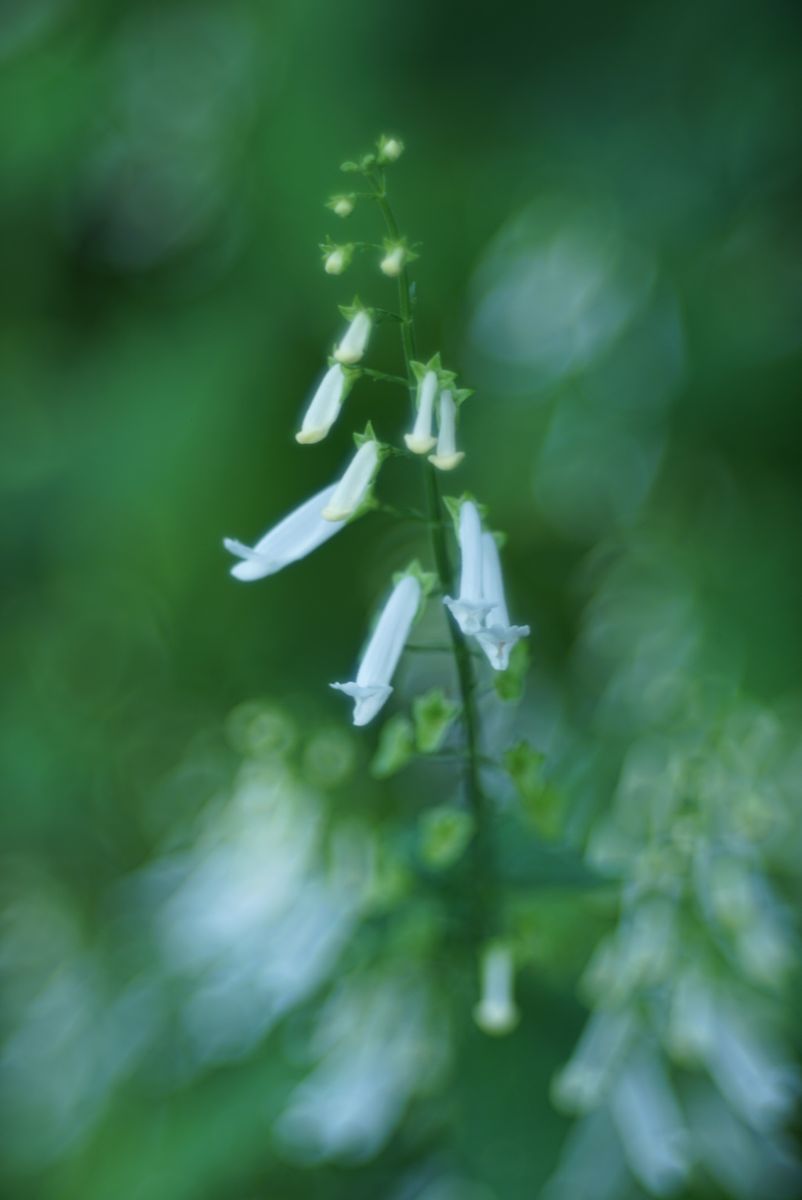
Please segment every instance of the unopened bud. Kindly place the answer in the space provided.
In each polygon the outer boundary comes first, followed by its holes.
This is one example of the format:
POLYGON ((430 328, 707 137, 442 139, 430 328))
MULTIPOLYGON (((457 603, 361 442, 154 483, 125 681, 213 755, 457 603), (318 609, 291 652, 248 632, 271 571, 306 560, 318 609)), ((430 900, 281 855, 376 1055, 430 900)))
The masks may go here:
POLYGON ((380 270, 387 276, 392 277, 396 277, 400 275, 403 269, 405 262, 405 251, 403 246, 397 245, 387 251, 380 264, 380 270))
POLYGON ((336 246, 327 251, 324 261, 324 268, 326 272, 331 275, 339 275, 346 269, 350 262, 351 256, 351 248, 348 246, 336 246))
POLYGON ((383 137, 380 140, 378 146, 378 157, 380 162, 396 162, 403 152, 404 148, 403 142, 394 137, 383 137))
POLYGON ((332 198, 328 203, 328 207, 339 217, 344 218, 350 215, 354 210, 355 205, 353 197, 346 195, 339 195, 332 198))

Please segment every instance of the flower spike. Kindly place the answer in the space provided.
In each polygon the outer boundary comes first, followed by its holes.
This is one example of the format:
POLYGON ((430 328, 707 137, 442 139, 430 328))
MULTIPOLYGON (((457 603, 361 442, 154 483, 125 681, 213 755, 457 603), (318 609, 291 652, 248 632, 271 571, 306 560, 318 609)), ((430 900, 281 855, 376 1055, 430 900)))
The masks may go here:
POLYGON ((444 596, 444 603, 449 609, 463 634, 469 635, 478 633, 492 604, 484 599, 482 591, 482 534, 480 517, 475 504, 469 500, 464 500, 459 509, 459 540, 461 560, 460 592, 457 600, 444 596))
POLYGON ((316 391, 303 418, 301 429, 296 435, 296 441, 302 444, 310 444, 322 440, 327 434, 339 415, 342 403, 348 391, 348 379, 341 363, 335 363, 325 374, 316 391))
POLYGON ((413 575, 405 575, 396 585, 383 610, 363 655, 355 682, 335 683, 330 686, 353 698, 355 702, 353 722, 356 726, 365 725, 375 717, 392 692, 391 680, 418 609, 421 595, 421 584, 413 575))
POLYGON ((412 433, 405 435, 405 441, 409 450, 416 454, 425 454, 435 446, 436 440, 432 434, 433 407, 438 383, 436 370, 428 369, 423 376, 418 385, 417 407, 417 415, 412 433))
POLYGON ((322 518, 322 510, 331 501, 337 485, 331 485, 297 508, 266 534, 251 548, 234 539, 224 538, 224 547, 241 560, 231 568, 231 575, 243 581, 252 581, 275 573, 285 566, 306 556, 341 529, 345 522, 332 522, 322 518))
POLYGON ((343 364, 349 365, 360 361, 365 351, 371 331, 371 319, 369 313, 365 310, 360 308, 355 311, 345 334, 334 353, 335 360, 343 364))
POLYGON ((322 512, 322 516, 326 521, 335 522, 345 521, 353 517, 364 504, 367 499, 371 485, 380 465, 381 458, 379 444, 373 436, 368 436, 361 444, 322 512))
POLYGON ((484 627, 477 632, 476 637, 494 669, 500 671, 508 669, 510 652, 519 640, 529 635, 530 626, 514 626, 510 624, 504 589, 499 555, 495 540, 491 534, 485 532, 482 536, 482 579, 483 599, 491 604, 484 627))
POLYGON ((464 459, 464 452, 458 452, 456 448, 456 407, 451 389, 444 389, 440 395, 439 416, 439 425, 436 452, 429 456, 429 461, 440 470, 452 470, 464 459))

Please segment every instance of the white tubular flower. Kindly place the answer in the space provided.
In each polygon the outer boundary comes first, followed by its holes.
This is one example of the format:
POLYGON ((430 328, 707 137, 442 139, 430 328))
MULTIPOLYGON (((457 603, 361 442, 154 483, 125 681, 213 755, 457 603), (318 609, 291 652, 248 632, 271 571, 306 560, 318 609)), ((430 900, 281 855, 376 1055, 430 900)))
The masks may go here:
POLYGON ((432 433, 432 427, 434 400, 437 392, 437 373, 433 370, 428 370, 419 384, 417 402, 417 414, 412 433, 405 435, 405 441, 409 450, 416 454, 426 454, 435 446, 436 440, 432 433))
POLYGON ((482 585, 482 535, 480 517, 475 505, 470 501, 464 501, 460 508, 459 529, 459 540, 461 560, 460 593, 457 600, 445 596, 444 603, 449 609, 464 635, 476 634, 481 628, 485 617, 492 605, 483 598, 482 585))
POLYGON ((452 470, 464 459, 464 452, 458 452, 456 448, 456 407, 451 390, 446 389, 441 392, 439 408, 439 422, 436 452, 429 456, 429 461, 440 470, 452 470))
POLYGON ((331 500, 338 485, 330 485, 291 513, 260 539, 253 548, 233 539, 224 538, 224 545, 228 551, 243 560, 231 568, 231 574, 239 580, 252 581, 275 573, 285 566, 306 556, 343 527, 344 521, 334 523, 322 518, 322 510, 331 500))
POLYGON ((330 522, 342 522, 353 516, 366 499, 380 462, 378 443, 370 437, 360 446, 322 511, 323 518, 330 522))
POLYGON ((354 316, 345 334, 334 353, 335 360, 343 364, 353 364, 361 360, 367 345, 371 330, 371 318, 365 310, 360 309, 354 316))
POLYGON ((355 702, 353 722, 356 726, 365 725, 375 717, 392 692, 391 681, 420 603, 421 589, 419 581, 413 575, 405 575, 395 587, 383 610, 363 655, 355 682, 335 683, 330 686, 353 698, 355 702))
POLYGON ((342 246, 337 246, 328 252, 324 260, 324 269, 326 273, 333 275, 338 275, 342 273, 349 264, 351 256, 348 247, 342 246))
POLYGON ((296 435, 296 441, 302 444, 308 444, 318 442, 326 436, 339 414, 346 391, 347 378, 341 365, 337 363, 326 372, 315 393, 304 416, 301 429, 296 435))
POLYGON ((500 943, 493 943, 485 949, 481 962, 481 988, 480 999, 474 1010, 474 1018, 478 1026, 487 1034, 502 1035, 511 1032, 518 1023, 519 1013, 513 995, 514 964, 511 952, 508 947, 500 943))
POLYGON ((380 269, 387 277, 396 277, 400 275, 405 264, 406 259, 405 250, 402 245, 397 245, 388 249, 380 264, 380 269))
POLYGON ((530 626, 514 626, 510 625, 504 590, 499 553, 494 539, 491 534, 485 532, 482 536, 482 598, 490 604, 484 627, 477 632, 476 637, 494 669, 501 671, 508 669, 510 652, 519 640, 529 635, 530 626))

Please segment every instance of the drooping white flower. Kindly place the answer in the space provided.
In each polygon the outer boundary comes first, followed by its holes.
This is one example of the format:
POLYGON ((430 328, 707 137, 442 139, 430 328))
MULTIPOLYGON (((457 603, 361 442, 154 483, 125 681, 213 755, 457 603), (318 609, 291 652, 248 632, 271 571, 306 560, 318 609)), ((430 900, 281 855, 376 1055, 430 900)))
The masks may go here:
POLYGON ((360 361, 365 351, 371 331, 371 318, 367 311, 360 309, 354 315, 344 336, 334 352, 334 356, 341 364, 352 364, 360 361))
POLYGON ((417 406, 417 414, 412 433, 405 435, 405 441, 409 450, 416 454, 427 454, 435 445, 436 440, 432 433, 433 410, 438 381, 436 372, 430 369, 426 371, 418 385, 417 406))
POLYGON ((492 604, 483 598, 482 545, 481 523, 477 507, 470 501, 465 501, 461 504, 459 519, 459 540, 461 563, 459 598, 444 597, 444 601, 463 633, 467 635, 478 633, 492 604))
POLYGON ((484 627, 477 632, 476 637, 494 669, 501 671, 507 669, 511 650, 520 639, 529 635, 530 626, 514 626, 510 624, 504 591, 500 560, 495 540, 491 534, 485 532, 482 536, 482 595, 484 600, 490 604, 484 627))
POLYGON ((420 602, 421 588, 419 581, 412 575, 405 575, 396 585, 383 610, 363 655, 355 682, 335 683, 330 686, 353 698, 355 702, 353 723, 358 726, 366 725, 380 710, 392 692, 391 681, 420 602))
POLYGON ((481 961, 481 984, 480 999, 474 1009, 474 1020, 485 1033, 501 1035, 511 1032, 518 1023, 519 1013, 513 995, 514 964, 510 948, 501 943, 494 943, 485 948, 481 961))
POLYGON ((360 446, 333 492, 322 513, 324 520, 332 522, 341 522, 350 518, 361 506, 365 500, 380 463, 379 446, 375 439, 369 437, 360 446))
POLYGON ((396 245, 388 248, 386 253, 380 264, 380 269, 387 277, 396 277, 400 275, 403 269, 406 259, 405 248, 401 245, 396 245))
POLYGON ((301 429, 296 435, 296 440, 303 445, 318 442, 324 438, 337 418, 347 389, 347 377, 340 364, 336 363, 326 372, 315 393, 304 416, 301 429))
POLYGON ((332 500, 337 484, 328 487, 314 496, 292 512, 267 533, 252 547, 230 538, 224 538, 224 545, 228 551, 243 560, 231 568, 231 574, 240 580, 251 581, 273 574, 285 566, 306 556, 342 528, 345 521, 333 522, 322 518, 322 510, 332 500))
POLYGON ((429 461, 440 470, 452 470, 464 459, 464 452, 458 452, 456 448, 456 406, 451 390, 445 388, 440 394, 438 436, 435 454, 429 455, 429 461))

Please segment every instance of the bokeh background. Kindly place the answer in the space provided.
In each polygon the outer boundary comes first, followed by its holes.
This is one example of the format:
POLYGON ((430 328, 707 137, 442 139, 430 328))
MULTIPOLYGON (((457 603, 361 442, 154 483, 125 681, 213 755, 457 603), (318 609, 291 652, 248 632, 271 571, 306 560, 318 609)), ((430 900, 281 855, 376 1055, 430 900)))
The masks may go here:
MULTIPOLYGON (((799 145, 802 122, 799 7, 794 3, 513 2, 498 8, 425 0, 392 5, 312 0, 5 0, 0 10, 2 362, 3 695, 3 1120, 5 1193, 16 1200, 490 1200, 793 1196, 799 1187, 797 1142, 802 624, 799 145), (518 958, 519 1029, 495 1040, 474 1027, 475 971, 458 938, 454 904, 423 871, 427 809, 461 801, 452 767, 412 765, 388 781, 370 774, 376 731, 355 731, 329 680, 346 678, 387 577, 422 548, 415 528, 374 513, 297 566, 252 587, 231 580, 222 536, 251 540, 341 469, 352 429, 371 417, 384 437, 397 437, 407 419, 392 389, 361 383, 328 441, 302 449, 291 436, 353 294, 389 308, 394 293, 369 256, 339 279, 323 275, 318 245, 327 236, 378 239, 377 215, 359 208, 345 226, 321 205, 348 182, 337 167, 385 130, 406 139, 392 184, 404 231, 422 246, 416 272, 420 339, 477 390, 461 422, 467 459, 453 487, 477 493, 509 537, 505 553, 514 618, 531 623, 532 671, 520 706, 486 700, 486 743, 495 753, 525 737, 546 764, 486 780, 501 817, 520 810, 542 850, 508 892, 508 933, 518 958)), ((396 711, 447 667, 414 661, 400 677, 396 711)), ((371 345, 371 365, 398 370, 394 330, 383 325, 371 345)), ((387 491, 405 486, 391 463, 387 491)))

